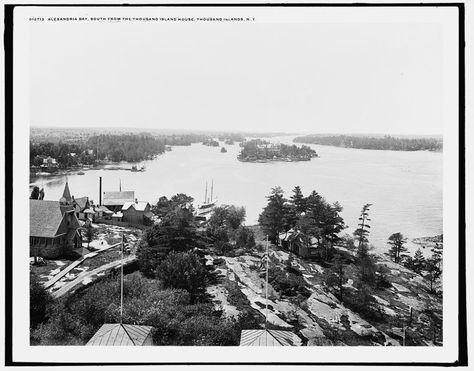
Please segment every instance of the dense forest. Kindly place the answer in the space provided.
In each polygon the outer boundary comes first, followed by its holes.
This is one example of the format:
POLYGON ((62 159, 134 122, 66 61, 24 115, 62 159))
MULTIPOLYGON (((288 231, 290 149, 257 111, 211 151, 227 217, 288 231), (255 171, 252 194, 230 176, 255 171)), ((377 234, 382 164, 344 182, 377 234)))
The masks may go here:
POLYGON ((165 151, 166 146, 184 146, 203 141, 208 139, 208 136, 199 134, 165 135, 155 136, 145 133, 139 134, 107 134, 93 135, 86 138, 84 136, 78 137, 74 140, 59 141, 36 136, 30 142, 30 166, 40 166, 43 162, 44 158, 49 156, 57 160, 59 169, 65 169, 77 166, 86 165, 94 165, 98 161, 108 160, 116 162, 124 161, 131 162, 136 162, 151 158, 165 151))
POLYGON ((309 147, 304 145, 300 147, 295 145, 277 144, 273 144, 261 139, 254 139, 252 140, 246 141, 240 144, 242 148, 238 156, 239 161, 257 162, 274 161, 309 161, 312 157, 317 157, 317 153, 309 147))
POLYGON ((334 146, 348 148, 384 150, 403 151, 418 151, 422 150, 435 151, 441 151, 443 146, 442 139, 432 138, 401 138, 389 136, 379 137, 353 136, 343 135, 331 136, 308 135, 294 138, 294 142, 299 143, 305 143, 334 146))
POLYGON ((137 135, 128 134, 124 135, 100 135, 89 138, 86 143, 86 147, 94 149, 96 151, 98 159, 101 160, 107 159, 116 162, 122 161, 135 162, 151 158, 165 151, 165 144, 164 140, 157 139, 148 135, 137 135))

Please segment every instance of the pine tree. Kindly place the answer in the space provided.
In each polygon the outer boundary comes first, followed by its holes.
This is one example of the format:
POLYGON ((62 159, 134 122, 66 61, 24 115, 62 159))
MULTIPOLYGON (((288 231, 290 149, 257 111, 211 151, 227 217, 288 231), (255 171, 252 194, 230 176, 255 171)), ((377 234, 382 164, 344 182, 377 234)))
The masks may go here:
POLYGON ((389 251, 389 255, 391 256, 395 263, 399 263, 400 261, 400 257, 401 253, 407 251, 406 247, 403 247, 407 240, 400 232, 398 232, 393 234, 388 238, 388 243, 391 247, 389 251))
POLYGON ((362 245, 366 245, 368 243, 368 239, 370 224, 369 226, 367 222, 372 220, 368 218, 368 213, 371 205, 373 204, 365 204, 362 209, 361 214, 359 218, 359 222, 358 227, 354 232, 355 237, 358 241, 358 249, 360 249, 362 245))
POLYGON ((425 266, 425 259, 421 250, 419 248, 415 253, 412 262, 412 267, 413 271, 419 274, 421 274, 421 273, 425 266))
POLYGON ((258 221, 264 232, 264 233, 268 235, 270 240, 277 243, 279 233, 286 231, 288 227, 288 222, 289 208, 286 200, 283 195, 283 190, 279 187, 272 188, 271 194, 267 197, 268 203, 260 215, 258 221))
POLYGON ((297 214, 300 214, 306 211, 306 200, 299 186, 294 186, 296 187, 292 190, 294 194, 290 197, 291 203, 295 210, 297 214))
POLYGON ((33 200, 41 199, 39 198, 40 194, 40 190, 38 186, 34 186, 30 196, 30 199, 35 199, 33 200))
POLYGON ((432 257, 432 258, 426 260, 425 268, 428 273, 427 272, 426 278, 429 280, 430 284, 430 291, 434 293, 434 284, 441 276, 442 272, 440 268, 440 263, 438 259, 432 257))

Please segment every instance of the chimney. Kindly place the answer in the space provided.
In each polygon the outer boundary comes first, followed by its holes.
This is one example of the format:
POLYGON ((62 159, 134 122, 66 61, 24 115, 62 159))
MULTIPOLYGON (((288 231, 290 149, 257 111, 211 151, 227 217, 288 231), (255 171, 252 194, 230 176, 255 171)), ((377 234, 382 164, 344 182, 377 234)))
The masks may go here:
POLYGON ((139 199, 135 198, 135 203, 138 204, 138 200, 139 199))
POLYGON ((99 177, 99 206, 101 206, 102 196, 102 177, 99 177))

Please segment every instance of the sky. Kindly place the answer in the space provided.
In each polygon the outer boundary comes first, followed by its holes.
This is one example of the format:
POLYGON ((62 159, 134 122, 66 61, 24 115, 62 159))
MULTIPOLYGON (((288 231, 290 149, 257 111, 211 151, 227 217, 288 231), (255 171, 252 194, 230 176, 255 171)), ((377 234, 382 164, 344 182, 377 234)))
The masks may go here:
POLYGON ((124 127, 168 129, 323 133, 439 134, 443 132, 442 92, 443 43, 441 26, 433 23, 345 23, 318 22, 190 23, 155 24, 151 23, 65 23, 45 22, 30 25, 30 122, 32 126, 93 127, 124 127))

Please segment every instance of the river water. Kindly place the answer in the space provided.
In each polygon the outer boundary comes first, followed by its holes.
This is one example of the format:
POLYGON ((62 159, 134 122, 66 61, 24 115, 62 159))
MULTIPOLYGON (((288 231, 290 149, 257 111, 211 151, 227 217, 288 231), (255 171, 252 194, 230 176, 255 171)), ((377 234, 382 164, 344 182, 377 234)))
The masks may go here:
MULTIPOLYGON (((67 175, 71 194, 77 197, 88 196, 97 203, 99 191, 99 175, 103 180, 103 191, 118 191, 120 182, 123 190, 134 190, 137 199, 154 203, 163 195, 169 197, 177 193, 185 193, 195 198, 195 205, 203 202, 206 182, 214 181, 214 194, 220 204, 232 204, 245 207, 247 212, 246 224, 256 224, 260 212, 266 204, 266 197, 274 186, 282 187, 287 197, 291 196, 293 187, 298 184, 305 195, 315 190, 330 203, 337 201, 344 207, 342 215, 348 227, 345 232, 352 233, 356 226, 360 211, 365 202, 374 204, 370 209, 371 227, 370 241, 380 253, 387 249, 386 240, 391 233, 400 232, 410 239, 418 237, 431 236, 442 233, 442 153, 387 151, 349 149, 327 146, 311 145, 320 156, 309 161, 297 162, 243 163, 236 159, 240 147, 236 144, 226 146, 228 153, 220 153, 220 147, 208 147, 198 143, 188 146, 174 146, 172 150, 152 160, 143 162, 147 168, 145 172, 99 169, 85 170, 85 175, 79 175, 75 172, 67 175)), ((45 199, 58 200, 63 192, 66 174, 31 178, 31 184, 45 188, 45 199)), ((292 137, 277 137, 268 140, 290 144, 292 137)), ((130 168, 132 164, 121 164, 122 167, 130 168)), ((415 245, 409 244, 410 250, 414 249, 415 245)))

